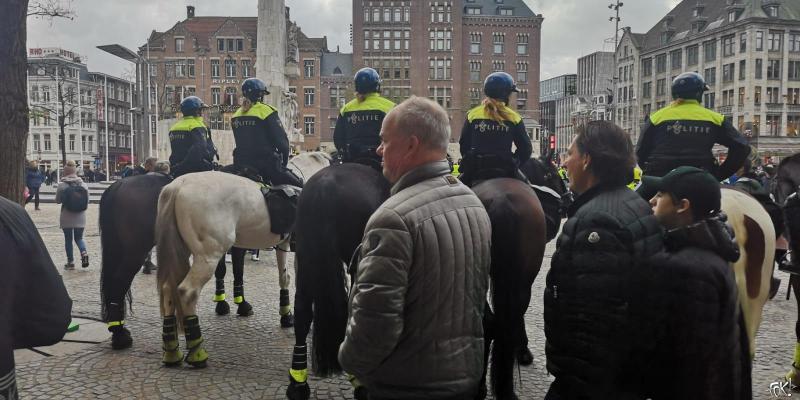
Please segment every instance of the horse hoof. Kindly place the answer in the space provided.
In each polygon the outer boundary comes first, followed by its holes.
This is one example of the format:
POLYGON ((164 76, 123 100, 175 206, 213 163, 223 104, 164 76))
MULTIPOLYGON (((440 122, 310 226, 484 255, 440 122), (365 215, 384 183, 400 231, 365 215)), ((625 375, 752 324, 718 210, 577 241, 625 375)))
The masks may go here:
POLYGON ((176 361, 172 361, 168 362, 166 361, 162 361, 163 366, 169 368, 174 368, 179 367, 182 365, 182 361, 180 360, 176 361))
POLYGON ((220 302, 216 302, 215 310, 217 315, 221 315, 220 316, 229 314, 230 310, 230 308, 229 304, 225 301, 218 301, 220 302))
POLYGON ((360 386, 354 389, 354 399, 357 400, 368 400, 368 393, 367 388, 363 386, 360 386))
POLYGON ((249 316, 253 315, 253 309, 251 305, 246 301, 244 301, 238 305, 237 314, 240 316, 249 316))
POLYGON ((197 361, 190 361, 186 360, 186 363, 193 367, 197 369, 202 369, 207 367, 207 359, 203 360, 197 361))
POLYGON ((280 319, 280 323, 282 328, 289 328, 294 326, 294 321, 293 314, 289 313, 285 315, 282 315, 280 319))
POLYGON ((295 381, 290 375, 290 383, 286 391, 286 395, 289 400, 308 400, 310 397, 310 388, 307 382, 302 382, 302 383, 295 381))
POLYGON ((114 332, 112 335, 111 344, 113 350, 120 350, 132 347, 132 339, 129 329, 123 328, 122 330, 114 332))
POLYGON ((521 366, 529 366, 534 362, 534 358, 530 350, 525 346, 519 350, 517 356, 517 360, 521 366))

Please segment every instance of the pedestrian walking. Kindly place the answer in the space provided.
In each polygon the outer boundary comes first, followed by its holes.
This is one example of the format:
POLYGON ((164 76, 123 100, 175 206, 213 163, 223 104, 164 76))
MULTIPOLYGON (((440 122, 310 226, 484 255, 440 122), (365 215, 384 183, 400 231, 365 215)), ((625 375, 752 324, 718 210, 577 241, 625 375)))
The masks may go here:
POLYGON ((648 306, 650 342, 655 345, 649 359, 646 382, 668 382, 667 385, 649 385, 647 396, 655 400, 700 398, 709 400, 751 399, 749 343, 739 305, 734 272, 729 264, 739 258, 739 249, 721 215, 721 199, 720 184, 713 175, 701 169, 686 166, 674 169, 662 178, 645 177, 644 184, 657 193, 650 201, 655 217, 665 229, 664 250, 652 259, 647 293, 652 305, 648 306))
POLYGON ((68 161, 64 169, 64 174, 57 188, 56 195, 56 203, 61 204, 60 221, 60 227, 63 231, 65 239, 65 246, 67 258, 66 270, 74 270, 73 239, 80 251, 82 268, 87 268, 89 264, 89 257, 83 235, 86 222, 85 210, 88 206, 88 185, 81 180, 76 174, 77 170, 74 161, 68 161))
POLYGON ((34 199, 35 210, 39 211, 40 198, 39 194, 41 186, 45 179, 44 174, 39 170, 37 161, 30 161, 28 166, 26 169, 26 186, 28 189, 29 193, 25 201, 25 205, 34 199))
POLYGON ((53 184, 52 179, 52 173, 48 166, 45 172, 45 184, 49 186, 50 186, 53 184))
POLYGON ((352 374, 368 390, 370 399, 470 399, 476 396, 483 371, 484 337, 482 323, 489 276, 491 226, 488 215, 476 195, 451 174, 445 157, 450 135, 448 115, 442 107, 427 98, 411 97, 389 112, 383 122, 379 152, 383 159, 383 173, 392 184, 391 195, 371 217, 365 229, 355 281, 350 297, 350 311, 346 335, 339 352, 339 360, 344 370, 352 374))
POLYGON ((646 260, 662 249, 662 231, 647 202, 626 186, 633 178, 634 161, 633 147, 628 135, 616 125, 608 121, 592 121, 580 130, 568 150, 565 165, 571 190, 577 195, 567 212, 568 218, 562 229, 546 280, 544 299, 544 327, 546 338, 547 369, 555 378, 546 396, 546 400, 567 399, 627 399, 639 393, 638 385, 647 384, 639 379, 641 372, 634 362, 635 344, 645 339, 637 331, 635 293, 637 283, 636 272, 644 266, 646 260))

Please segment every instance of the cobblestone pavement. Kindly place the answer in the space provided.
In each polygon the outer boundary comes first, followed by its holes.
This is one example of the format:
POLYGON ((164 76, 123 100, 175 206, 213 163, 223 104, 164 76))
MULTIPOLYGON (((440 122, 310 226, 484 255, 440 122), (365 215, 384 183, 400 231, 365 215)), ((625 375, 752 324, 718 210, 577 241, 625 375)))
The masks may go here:
MULTIPOLYGON (((186 368, 169 369, 161 366, 160 321, 154 275, 138 275, 133 282, 134 314, 126 319, 134 338, 133 348, 122 351, 112 351, 108 341, 85 344, 75 352, 20 362, 17 366, 18 385, 23 399, 135 399, 156 398, 179 399, 184 397, 218 399, 284 399, 293 342, 293 330, 280 328, 278 313, 278 276, 273 252, 262 252, 260 262, 246 261, 245 280, 246 297, 254 306, 255 315, 245 318, 232 315, 221 317, 214 314, 212 301, 213 283, 206 286, 198 307, 202 329, 210 356, 208 368, 201 370, 186 368)), ((770 399, 769 384, 782 375, 790 365, 794 347, 795 299, 785 300, 787 276, 779 272, 784 284, 776 299, 767 304, 758 338, 758 349, 754 364, 754 399, 770 399)), ((535 360, 532 366, 519 368, 517 391, 522 399, 542 399, 552 379, 545 368, 542 304, 543 283, 554 247, 552 243, 547 248, 544 265, 535 282, 531 306, 525 318, 535 360)), ((97 225, 98 205, 89 206, 88 224, 85 235, 92 265, 86 270, 62 271, 65 283, 74 302, 73 316, 99 320, 100 241, 97 225)), ((42 204, 42 211, 34 211, 31 204, 28 208, 57 266, 61 269, 66 261, 62 234, 58 226, 58 205, 42 204)), ((342 377, 321 380, 311 377, 312 398, 323 399, 353 398, 349 383, 342 377)), ((226 279, 229 290, 233 286, 230 272, 226 279)))

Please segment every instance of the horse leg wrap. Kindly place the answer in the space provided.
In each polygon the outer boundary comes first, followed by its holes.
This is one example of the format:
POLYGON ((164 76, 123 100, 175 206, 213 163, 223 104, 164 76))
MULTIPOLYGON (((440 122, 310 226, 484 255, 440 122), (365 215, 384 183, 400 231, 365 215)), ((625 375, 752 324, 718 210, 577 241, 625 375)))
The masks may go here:
POLYGON ((243 284, 238 284, 234 283, 234 303, 237 304, 241 304, 244 300, 244 295, 243 284))
POLYGON ((177 333, 177 321, 175 316, 166 316, 163 320, 163 330, 162 337, 163 343, 162 347, 163 351, 162 363, 166 366, 179 366, 183 359, 183 354, 180 352, 177 333))
POLYGON ((253 309, 251 305, 245 300, 244 295, 243 284, 234 281, 234 303, 238 305, 237 312, 238 316, 249 316, 253 314, 253 309))
POLYGON ((213 302, 218 302, 225 301, 225 288, 224 279, 216 279, 216 287, 215 294, 213 298, 213 302))
POLYGON ((194 367, 203 368, 206 366, 206 362, 208 358, 208 354, 203 346, 204 341, 202 337, 198 317, 195 315, 184 317, 184 324, 187 349, 187 354, 185 358, 186 362, 194 367))
POLYGON ((286 315, 291 313, 291 307, 289 293, 289 289, 280 289, 280 308, 279 313, 281 316, 286 315))
POLYGON ((107 327, 108 325, 108 329, 112 334, 112 349, 117 350, 124 349, 132 346, 132 338, 129 330, 124 327, 125 320, 120 321, 109 321, 107 327))
POLYGON ((300 346, 296 345, 294 347, 292 359, 292 365, 289 371, 289 378, 290 382, 286 392, 287 397, 291 400, 307 400, 310 396, 310 388, 307 382, 308 375, 307 366, 307 347, 305 344, 300 346))
POLYGON ((800 378, 800 341, 795 346, 794 356, 791 370, 785 375, 786 379, 791 381, 793 386, 800 378))

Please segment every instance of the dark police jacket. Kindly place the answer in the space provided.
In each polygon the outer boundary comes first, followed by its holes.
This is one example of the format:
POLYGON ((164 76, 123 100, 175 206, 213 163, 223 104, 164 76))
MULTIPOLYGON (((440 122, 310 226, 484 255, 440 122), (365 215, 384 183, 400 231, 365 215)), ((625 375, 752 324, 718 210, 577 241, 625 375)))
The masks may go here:
POLYGON ((641 364, 635 361, 637 343, 648 340, 639 330, 636 316, 644 313, 638 292, 640 276, 646 267, 648 258, 662 250, 662 228, 652 213, 648 203, 622 183, 618 185, 598 185, 581 194, 569 208, 567 220, 557 241, 557 249, 552 258, 551 267, 547 275, 544 296, 544 327, 546 338, 546 368, 556 379, 557 393, 566 399, 626 399, 639 392, 641 364))
POLYGON ((532 153, 532 145, 521 117, 518 113, 504 105, 504 110, 509 119, 498 123, 490 118, 483 104, 470 110, 467 115, 467 119, 463 127, 459 142, 461 154, 466 158, 470 158, 474 156, 491 154, 514 162, 518 166, 529 159, 532 153), (516 146, 516 151, 511 155, 512 143, 516 146))
POLYGON ((288 139, 275 108, 256 101, 246 113, 241 107, 236 111, 231 119, 236 145, 233 155, 234 163, 253 166, 257 168, 267 160, 274 159, 277 152, 282 165, 286 166, 291 151, 288 139))
POLYGON ((636 151, 639 164, 646 175, 662 176, 678 166, 692 166, 709 171, 720 181, 726 179, 741 167, 749 153, 750 149, 745 139, 724 116, 704 108, 695 100, 684 100, 673 103, 649 116, 646 127, 638 141, 636 151), (728 154, 724 163, 717 168, 714 163, 712 149, 715 143, 728 147, 728 154))
POLYGON ((208 171, 212 169, 213 154, 208 147, 213 147, 208 131, 201 117, 193 116, 186 116, 170 128, 169 136, 171 148, 171 154, 169 158, 173 174, 177 176, 193 172, 208 171))
POLYGON ((382 97, 377 93, 367 94, 364 100, 360 102, 355 98, 341 108, 334 132, 334 143, 338 151, 346 151, 348 145, 355 147, 357 152, 368 148, 377 148, 380 143, 380 132, 383 119, 386 115, 396 104, 391 101, 382 97))

